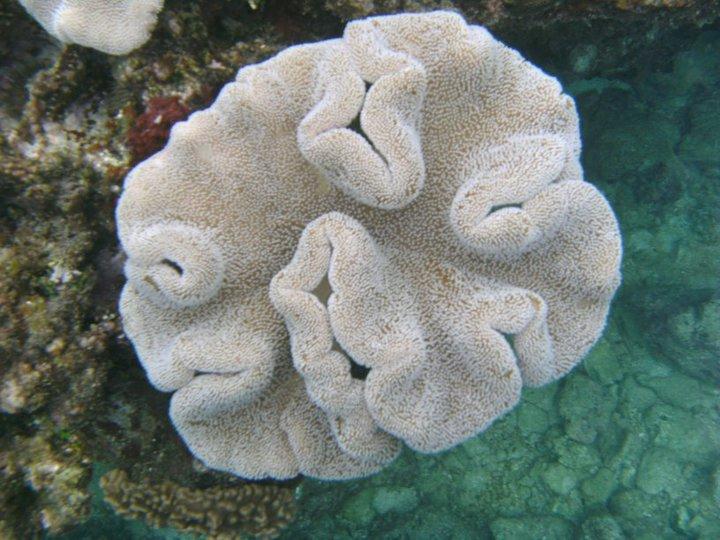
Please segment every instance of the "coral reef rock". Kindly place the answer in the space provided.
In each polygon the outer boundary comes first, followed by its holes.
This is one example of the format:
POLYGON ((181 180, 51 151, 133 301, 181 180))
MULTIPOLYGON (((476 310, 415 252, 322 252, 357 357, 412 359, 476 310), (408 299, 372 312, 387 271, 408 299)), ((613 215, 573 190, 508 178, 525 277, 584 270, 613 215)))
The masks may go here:
POLYGON ((73 43, 96 49, 109 54, 124 55, 144 44, 149 38, 163 4, 163 0, 20 0, 20 2, 48 33, 65 43, 73 43))
POLYGON ((226 539, 241 538, 247 535, 264 538, 275 538, 281 530, 290 523, 295 513, 295 506, 292 489, 287 486, 251 484, 190 489, 166 480, 158 484, 147 482, 132 482, 124 471, 114 470, 101 477, 100 484, 104 491, 106 500, 120 515, 136 519, 143 519, 154 527, 171 527, 179 531, 205 535, 212 539, 226 539))
POLYGON ((41 431, 38 435, 26 437, 17 436, 0 441, 0 507, 3 511, 0 520, 0 537, 9 540, 17 538, 36 538, 40 529, 54 533, 60 532, 87 518, 90 508, 89 494, 85 488, 90 477, 81 451, 72 443, 61 449, 51 446, 45 433, 41 431))
POLYGON ((173 393, 170 410, 171 420, 193 453, 208 466, 249 478, 308 476, 331 479, 358 477, 377 472, 396 457, 402 441, 420 452, 438 452, 475 436, 518 402, 522 386, 538 386, 560 378, 576 365, 601 334, 611 299, 620 281, 621 241, 615 216, 602 195, 582 178, 578 121, 574 104, 557 82, 477 26, 468 26, 459 15, 443 11, 372 18, 349 23, 342 39, 294 47, 261 64, 243 68, 210 108, 173 127, 168 146, 129 173, 117 211, 118 233, 128 257, 121 309, 124 327, 154 387, 173 393))
POLYGON ((57 533, 86 518, 88 511, 86 487, 90 477, 88 449, 79 433, 86 428, 100 398, 107 371, 107 363, 102 360, 112 339, 121 330, 115 317, 96 305, 96 292, 100 277, 93 253, 112 232, 102 223, 89 224, 90 215, 102 213, 112 193, 111 177, 103 178, 83 164, 67 159, 30 160, 13 154, 0 139, 0 196, 3 200, 0 217, 0 399, 0 490, 3 494, 0 533, 3 538, 31 538, 41 530, 57 533), (2 532, 5 528, 16 531, 15 536, 2 532))

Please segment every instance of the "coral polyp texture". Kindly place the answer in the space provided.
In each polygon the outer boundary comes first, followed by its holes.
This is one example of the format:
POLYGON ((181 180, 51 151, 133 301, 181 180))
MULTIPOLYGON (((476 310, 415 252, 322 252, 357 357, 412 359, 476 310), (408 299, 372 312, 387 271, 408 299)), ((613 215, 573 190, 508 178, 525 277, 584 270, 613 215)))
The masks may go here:
POLYGON ((96 49, 109 54, 120 55, 126 54, 139 47, 147 41, 156 23, 157 17, 163 5, 163 0, 19 0, 28 13, 34 17, 47 32, 64 43, 73 43, 96 49))
POLYGON ((117 212, 120 238, 128 257, 121 309, 125 328, 153 385, 171 393, 171 420, 193 454, 209 466, 249 478, 287 478, 300 474, 332 480, 374 474, 394 459, 403 443, 421 452, 440 452, 475 436, 518 402, 523 385, 538 386, 559 378, 575 366, 602 333, 611 298, 620 282, 621 240, 615 216, 603 196, 582 177, 578 120, 574 104, 557 82, 480 28, 447 11, 377 17, 349 23, 341 39, 293 47, 265 62, 243 68, 212 105, 173 127, 168 145, 128 174, 117 212))

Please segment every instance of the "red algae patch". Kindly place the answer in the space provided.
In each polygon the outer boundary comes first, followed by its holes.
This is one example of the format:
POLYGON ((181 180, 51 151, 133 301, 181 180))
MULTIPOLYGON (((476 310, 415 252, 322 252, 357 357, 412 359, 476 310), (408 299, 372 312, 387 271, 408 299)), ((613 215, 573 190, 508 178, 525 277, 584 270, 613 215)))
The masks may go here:
POLYGON ((133 164, 140 162, 165 146, 171 128, 175 123, 186 119, 190 112, 187 106, 183 104, 178 96, 156 97, 149 100, 145 110, 135 121, 127 133, 127 144, 130 150, 133 164))

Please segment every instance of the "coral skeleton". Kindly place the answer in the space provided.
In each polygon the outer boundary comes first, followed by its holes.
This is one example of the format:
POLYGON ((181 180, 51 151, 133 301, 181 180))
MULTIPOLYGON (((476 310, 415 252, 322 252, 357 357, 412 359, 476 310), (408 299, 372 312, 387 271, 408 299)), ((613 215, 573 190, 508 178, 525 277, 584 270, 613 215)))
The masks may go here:
POLYGON ((440 452, 475 436, 518 403, 523 386, 539 386, 560 378, 577 364, 602 333, 611 299, 620 282, 621 240, 617 222, 605 198, 582 176, 578 119, 574 104, 557 82, 477 26, 467 25, 459 15, 443 12, 372 17, 349 23, 342 38, 293 47, 262 63, 244 67, 209 108, 174 126, 167 147, 137 166, 127 177, 117 212, 120 239, 128 257, 121 309, 124 326, 154 387, 172 393, 170 418, 193 454, 210 467, 248 478, 289 478, 298 474, 327 479, 358 478, 381 470, 396 457, 403 443, 420 452, 440 452))
POLYGON ((47 32, 64 43, 73 43, 93 48, 112 55, 124 55, 144 44, 149 38, 163 4, 162 0, 19 0, 22 5, 40 24, 47 32))

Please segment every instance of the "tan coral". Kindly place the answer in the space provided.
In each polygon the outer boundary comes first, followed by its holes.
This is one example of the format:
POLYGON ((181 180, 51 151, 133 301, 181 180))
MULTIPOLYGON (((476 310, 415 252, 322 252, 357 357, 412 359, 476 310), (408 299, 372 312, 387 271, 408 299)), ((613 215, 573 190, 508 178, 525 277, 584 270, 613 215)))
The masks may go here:
POLYGON ((153 527, 171 527, 179 531, 205 535, 213 539, 237 539, 249 536, 262 538, 273 538, 293 520, 296 510, 292 488, 287 486, 248 484, 192 489, 166 480, 158 484, 147 481, 133 482, 124 471, 116 469, 104 475, 100 481, 106 499, 117 513, 126 517, 143 520, 153 527))
POLYGON ((582 179, 578 123, 574 105, 557 83, 479 27, 469 26, 453 12, 379 17, 349 23, 342 39, 292 48, 259 65, 243 68, 210 108, 173 127, 169 145, 129 174, 117 214, 120 238, 128 253, 128 282, 120 302, 125 327, 152 382, 161 390, 174 391, 170 416, 193 453, 210 466, 244 476, 286 478, 298 473, 324 478, 344 478, 371 474, 395 458, 400 440, 423 452, 441 451, 474 436, 518 401, 522 385, 541 385, 562 376, 578 362, 601 334, 609 304, 619 282, 620 238, 614 215, 601 194, 582 179))
POLYGON ((97 49, 110 54, 121 55, 126 54, 139 47, 147 41, 156 22, 157 16, 163 5, 163 0, 19 0, 23 7, 42 25, 45 30, 56 38, 66 43, 73 43, 97 49))

